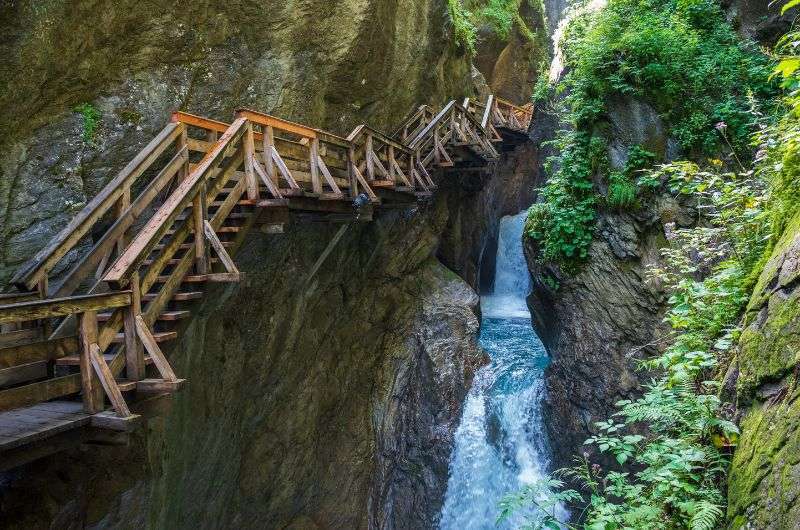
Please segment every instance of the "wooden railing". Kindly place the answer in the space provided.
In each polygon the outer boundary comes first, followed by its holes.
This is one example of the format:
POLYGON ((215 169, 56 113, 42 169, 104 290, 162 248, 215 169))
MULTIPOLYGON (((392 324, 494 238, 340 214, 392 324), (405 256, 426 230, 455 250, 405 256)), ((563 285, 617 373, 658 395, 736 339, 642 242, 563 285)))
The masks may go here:
POLYGON ((432 169, 460 164, 483 165, 499 157, 493 144, 503 139, 498 130, 524 134, 532 110, 489 98, 485 101, 450 102, 437 112, 426 105, 415 109, 392 137, 363 124, 344 137, 248 109, 240 109, 230 124, 180 112, 173 113, 171 122, 41 251, 18 271, 11 281, 21 292, 0 294, 0 411, 81 393, 87 413, 102 411, 106 396, 122 423, 134 418, 122 394, 133 389, 143 393, 173 391, 181 385, 158 343, 176 336, 174 332, 156 331, 156 323, 180 319, 187 311, 167 311, 170 303, 198 298, 203 293, 180 291, 187 282, 238 282, 241 276, 232 258, 261 212, 301 208, 317 210, 343 203, 341 210, 353 215, 352 202, 381 205, 389 193, 405 195, 412 201, 430 196, 437 185, 432 169), (101 234, 64 275, 52 277, 60 262, 93 232, 101 234), (79 372, 62 375, 52 364, 62 367, 79 366, 79 372), (147 364, 153 364, 160 377, 147 379, 147 364))

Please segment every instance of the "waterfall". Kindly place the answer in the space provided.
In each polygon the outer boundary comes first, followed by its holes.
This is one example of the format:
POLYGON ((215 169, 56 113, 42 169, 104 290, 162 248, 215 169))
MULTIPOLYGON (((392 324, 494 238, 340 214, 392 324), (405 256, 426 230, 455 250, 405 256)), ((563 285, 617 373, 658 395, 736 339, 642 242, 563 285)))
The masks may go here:
MULTIPOLYGON (((525 212, 501 219, 496 263, 494 292, 481 298, 483 318, 480 342, 491 358, 490 364, 478 370, 465 404, 450 464, 448 486, 440 520, 440 530, 486 530, 498 528, 495 523, 499 512, 498 503, 504 496, 542 478, 548 463, 547 456, 549 452, 540 409, 544 390, 542 374, 549 360, 541 342, 532 329, 525 300, 530 291, 530 277, 522 250, 521 240, 525 216, 525 212)), ((516 528, 524 522, 520 517, 502 524, 499 528, 516 528)), ((558 507, 558 515, 566 517, 565 509, 558 507)))

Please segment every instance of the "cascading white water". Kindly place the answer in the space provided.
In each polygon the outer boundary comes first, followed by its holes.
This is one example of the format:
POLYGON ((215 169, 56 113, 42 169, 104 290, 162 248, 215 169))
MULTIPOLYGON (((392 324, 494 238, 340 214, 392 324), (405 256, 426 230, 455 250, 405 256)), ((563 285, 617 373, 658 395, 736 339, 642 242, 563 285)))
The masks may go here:
MULTIPOLYGON (((543 371, 548 361, 545 350, 530 325, 530 316, 525 300, 530 290, 530 277, 522 250, 521 240, 525 216, 524 212, 515 216, 505 217, 501 221, 496 264, 494 293, 482 297, 483 320, 480 342, 491 358, 491 363, 478 371, 466 402, 450 464, 450 474, 445 501, 440 518, 440 530, 485 530, 497 528, 498 502, 506 495, 542 478, 547 462, 548 449, 540 409, 543 390, 543 371)), ((501 523, 500 528, 516 528, 522 521, 518 518, 501 523)), ((560 507, 558 516, 565 517, 567 513, 560 507)))

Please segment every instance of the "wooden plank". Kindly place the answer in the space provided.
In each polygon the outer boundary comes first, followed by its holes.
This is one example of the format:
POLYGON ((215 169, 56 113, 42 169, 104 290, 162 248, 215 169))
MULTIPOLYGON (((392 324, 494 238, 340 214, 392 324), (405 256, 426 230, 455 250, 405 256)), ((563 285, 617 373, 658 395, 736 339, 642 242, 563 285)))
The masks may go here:
POLYGON ((74 335, 69 337, 61 337, 56 339, 42 340, 18 346, 0 351, 0 368, 4 368, 41 361, 50 361, 71 353, 77 352, 78 348, 78 340, 74 335))
POLYGON ((221 164, 228 146, 239 140, 244 133, 246 120, 240 117, 231 126, 194 171, 176 189, 153 216, 132 242, 124 254, 118 258, 104 278, 106 282, 117 287, 125 287, 130 281, 130 276, 140 265, 176 219, 183 209, 200 190, 200 184, 205 180, 207 172, 216 168, 221 164))
POLYGON ((25 286, 25 290, 33 289, 39 280, 70 250, 79 242, 116 201, 123 192, 123 188, 137 179, 181 134, 183 126, 176 123, 170 123, 89 202, 51 241, 30 260, 18 270, 10 282, 16 285, 25 286))
POLYGON ((40 297, 38 291, 27 291, 24 292, 0 293, 0 305, 4 305, 23 302, 36 300, 40 297))
POLYGON ((0 391, 0 411, 5 411, 31 405, 56 398, 78 393, 81 387, 81 378, 80 374, 72 374, 72 375, 51 379, 18 387, 11 389, 0 391))
POLYGON ((48 375, 48 364, 46 360, 14 366, 9 368, 0 369, 0 387, 6 387, 23 383, 38 379, 45 379, 48 375))
POLYGON ((416 149, 423 140, 427 137, 439 126, 441 121, 450 113, 455 105, 455 101, 450 101, 433 119, 433 120, 408 143, 409 148, 416 149))
POLYGON ((0 324, 65 316, 88 311, 121 307, 129 305, 131 301, 131 291, 117 291, 108 293, 50 299, 0 306, 0 324))
POLYGON ((205 236, 209 241, 219 257, 227 272, 233 274, 238 274, 238 270, 232 258, 228 254, 225 248, 222 244, 208 221, 204 221, 204 232, 205 236))
POLYGON ((12 348, 27 344, 31 342, 44 340, 43 327, 37 327, 12 331, 8 331, 0 333, 0 349, 8 348, 12 348))
POLYGON ((179 122, 188 125, 220 133, 224 133, 229 128, 229 124, 222 122, 198 116, 188 113, 180 111, 172 112, 171 120, 174 122, 179 122))
POLYGON ((266 126, 270 126, 276 129, 292 133, 309 139, 317 137, 317 131, 306 126, 278 118, 270 115, 247 109, 238 109, 236 113, 237 118, 245 118, 250 121, 259 125, 266 126))

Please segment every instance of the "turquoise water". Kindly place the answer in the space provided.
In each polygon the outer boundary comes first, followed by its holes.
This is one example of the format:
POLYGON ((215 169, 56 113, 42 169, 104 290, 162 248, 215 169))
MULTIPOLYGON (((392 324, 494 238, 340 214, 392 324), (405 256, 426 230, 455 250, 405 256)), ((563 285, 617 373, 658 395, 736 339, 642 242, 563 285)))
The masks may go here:
POLYGON ((530 278, 522 253, 521 238, 524 213, 517 216, 504 218, 501 224, 496 267, 495 292, 482 298, 483 319, 480 342, 491 358, 490 364, 478 370, 465 404, 450 465, 450 473, 445 501, 440 520, 441 530, 486 530, 500 528, 516 528, 524 521, 512 519, 496 526, 498 503, 503 497, 543 478, 548 465, 549 448, 542 421, 541 404, 544 396, 543 372, 549 361, 544 347, 532 328, 525 299, 530 289, 530 278))

